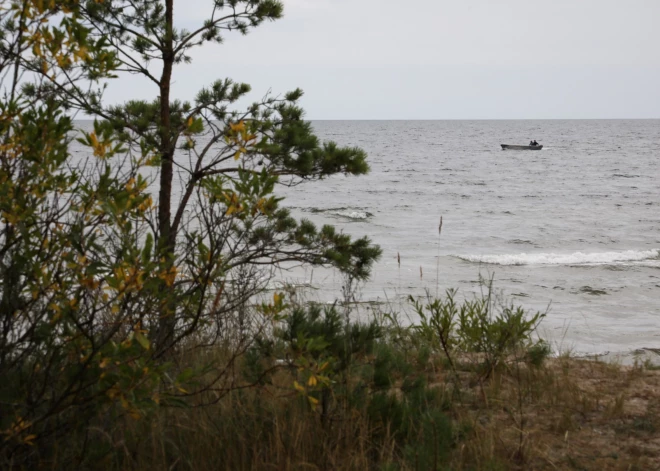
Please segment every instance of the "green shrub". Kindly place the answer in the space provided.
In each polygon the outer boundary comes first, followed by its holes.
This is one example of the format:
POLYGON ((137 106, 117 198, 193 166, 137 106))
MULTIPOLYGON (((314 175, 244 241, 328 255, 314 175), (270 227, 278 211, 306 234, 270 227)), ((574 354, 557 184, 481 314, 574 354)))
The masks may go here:
POLYGON ((536 343, 532 344, 527 351, 527 362, 533 366, 538 367, 542 366, 544 361, 552 354, 552 350, 550 346, 547 342, 541 340, 536 343))
POLYGON ((483 359, 482 366, 486 375, 499 366, 507 356, 520 351, 527 351, 527 360, 538 366, 550 353, 549 346, 543 342, 535 342, 532 336, 541 320, 546 315, 538 312, 530 316, 522 307, 511 304, 497 303, 493 295, 491 282, 488 286, 488 293, 480 298, 464 301, 460 304, 455 301, 457 290, 447 290, 444 298, 433 299, 428 294, 425 304, 410 297, 415 312, 419 318, 419 323, 410 328, 421 341, 420 353, 424 359, 422 348, 443 353, 450 367, 456 375, 456 356, 462 353, 481 355, 483 359))
POLYGON ((496 311, 490 297, 465 302, 461 307, 458 320, 457 334, 460 340, 461 346, 465 351, 483 354, 486 374, 488 374, 500 364, 506 356, 521 347, 527 348, 533 344, 532 336, 544 314, 537 313, 528 318, 527 314, 522 307, 510 305, 503 305, 496 311))
POLYGON ((279 358, 287 358, 286 366, 302 395, 313 396, 307 420, 313 420, 315 410, 319 413, 321 427, 329 433, 338 424, 359 417, 366 418, 369 441, 376 450, 392 439, 397 457, 417 469, 441 469, 453 444, 451 421, 445 413, 449 405, 443 390, 429 386, 423 369, 431 354, 431 349, 427 344, 410 355, 387 337, 385 327, 375 322, 361 323, 344 318, 335 308, 311 305, 306 307, 294 307, 289 314, 283 317, 282 325, 274 329, 271 340, 260 339, 245 357, 246 368, 253 379, 262 375, 263 371, 279 358), (308 385, 311 375, 322 376, 316 372, 323 363, 331 365, 322 372, 328 380, 314 388, 308 385))
POLYGON ((454 363, 452 359, 452 352, 456 346, 457 340, 455 332, 455 320, 459 312, 458 307, 454 299, 457 291, 451 289, 446 291, 446 297, 433 299, 427 294, 427 303, 424 305, 410 296, 409 299, 412 303, 415 311, 419 318, 419 324, 414 326, 414 329, 425 342, 425 346, 430 349, 443 352, 453 370, 454 368, 454 363))

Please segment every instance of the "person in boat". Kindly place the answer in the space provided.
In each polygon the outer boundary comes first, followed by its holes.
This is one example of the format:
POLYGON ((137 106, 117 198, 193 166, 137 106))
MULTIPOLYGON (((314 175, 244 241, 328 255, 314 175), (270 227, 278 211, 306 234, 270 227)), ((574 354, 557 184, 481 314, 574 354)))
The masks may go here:
POLYGON ((535 140, 531 141, 530 142, 530 146, 537 146, 539 145, 537 141, 535 140))

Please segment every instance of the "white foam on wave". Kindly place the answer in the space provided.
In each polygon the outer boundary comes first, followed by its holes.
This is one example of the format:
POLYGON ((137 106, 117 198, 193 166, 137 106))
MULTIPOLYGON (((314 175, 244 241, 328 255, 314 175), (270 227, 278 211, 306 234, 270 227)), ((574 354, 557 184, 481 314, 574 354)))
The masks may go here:
POLYGON ((570 254, 544 253, 529 253, 494 255, 458 255, 458 258, 471 262, 479 263, 503 265, 587 265, 618 264, 628 262, 637 262, 656 259, 660 256, 660 249, 653 249, 651 250, 632 250, 616 252, 587 253, 577 252, 570 254))
POLYGON ((351 210, 338 210, 336 211, 331 211, 331 214, 352 219, 358 219, 362 220, 366 219, 371 215, 368 213, 363 211, 351 210))

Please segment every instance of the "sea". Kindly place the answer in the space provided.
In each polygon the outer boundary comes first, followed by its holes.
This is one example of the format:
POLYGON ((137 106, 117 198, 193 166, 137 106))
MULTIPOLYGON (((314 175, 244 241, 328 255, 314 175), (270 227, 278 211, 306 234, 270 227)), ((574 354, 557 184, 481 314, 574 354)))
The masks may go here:
MULTIPOLYGON (((489 121, 312 121, 318 137, 346 146, 357 146, 367 151, 371 173, 358 177, 338 175, 323 180, 277 190, 296 217, 308 219, 319 225, 330 224, 355 237, 367 236, 382 248, 383 256, 374 266, 371 278, 357 287, 359 302, 403 313, 410 322, 416 321, 408 297, 440 296, 448 289, 455 289, 465 299, 484 294, 484 280, 492 280, 492 288, 500 300, 546 314, 537 332, 558 351, 577 355, 617 357, 628 363, 638 354, 660 349, 660 120, 493 120, 489 121), (525 144, 534 139, 544 146, 540 151, 502 150, 500 144, 525 144)), ((306 267, 280 273, 282 281, 309 288, 307 296, 324 303, 342 298, 346 280, 336 272, 306 267)))
MULTIPOLYGON (((537 334, 550 343, 556 353, 608 358, 630 363, 641 356, 660 363, 660 120, 575 120, 381 121, 312 121, 319 139, 366 150, 371 171, 363 176, 335 175, 325 179, 276 190, 294 216, 322 225, 327 223, 354 237, 368 237, 382 248, 382 258, 374 265, 370 279, 346 289, 348 281, 335 270, 307 267, 292 267, 278 271, 269 288, 295 287, 296 297, 322 303, 353 300, 357 317, 396 312, 405 323, 418 321, 409 299, 441 296, 449 289, 458 289, 458 299, 470 299, 486 294, 489 280, 500 303, 520 305, 530 313, 545 313, 537 334), (540 151, 501 150, 501 144, 527 144, 534 139, 544 146, 540 151)), ((73 152, 81 159, 89 158, 89 150, 74 142, 73 152)), ((181 188, 175 182, 174 199, 180 198, 181 188)), ((92 122, 79 122, 90 132, 92 122)))

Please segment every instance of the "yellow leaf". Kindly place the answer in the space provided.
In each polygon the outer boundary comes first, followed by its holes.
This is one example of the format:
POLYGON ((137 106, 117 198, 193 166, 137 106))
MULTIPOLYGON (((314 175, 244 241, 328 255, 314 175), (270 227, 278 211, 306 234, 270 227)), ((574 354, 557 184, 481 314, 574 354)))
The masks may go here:
POLYGON ((305 388, 296 381, 294 381, 293 386, 294 384, 294 388, 300 392, 305 392, 305 388))
POLYGON ((149 340, 139 331, 135 331, 135 338, 145 350, 149 350, 150 346, 149 340))
POLYGON ((54 303, 51 303, 48 307, 55 312, 51 320, 53 323, 58 321, 61 317, 61 310, 60 306, 54 303))
POLYGON ((240 122, 236 124, 230 123, 230 127, 232 131, 238 131, 238 132, 246 130, 245 129, 245 125, 244 121, 241 120, 240 122))
POLYGON ((187 122, 187 127, 188 127, 192 126, 193 122, 193 118, 194 117, 190 116, 187 122))
POLYGON ((308 396, 308 399, 312 406, 316 406, 318 403, 319 402, 318 399, 317 399, 312 396, 308 396))
POLYGON ((240 158, 241 154, 241 150, 239 150, 241 149, 237 150, 234 156, 234 159, 237 160, 240 158))
POLYGON ((3 212, 2 215, 7 221, 8 223, 12 224, 17 223, 15 222, 19 219, 14 215, 10 214, 7 212, 3 212))
POLYGON ((312 387, 317 385, 317 380, 315 376, 313 375, 309 377, 308 381, 308 385, 312 387))
POLYGON ((81 48, 76 51, 74 51, 74 56, 75 58, 80 60, 84 60, 88 57, 87 48, 83 46, 81 48))

